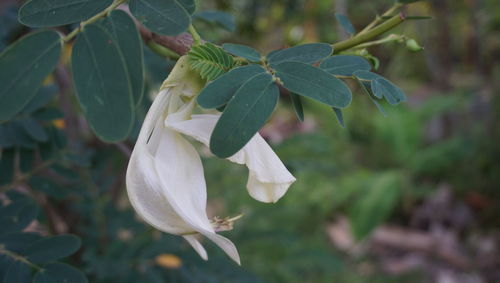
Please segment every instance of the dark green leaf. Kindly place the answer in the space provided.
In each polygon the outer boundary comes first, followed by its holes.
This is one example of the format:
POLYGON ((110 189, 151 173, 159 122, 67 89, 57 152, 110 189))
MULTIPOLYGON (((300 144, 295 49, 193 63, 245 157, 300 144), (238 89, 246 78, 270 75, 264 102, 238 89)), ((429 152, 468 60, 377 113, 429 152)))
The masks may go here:
POLYGON ((234 97, 227 105, 225 110, 221 116, 213 131, 210 141, 210 148, 213 153, 221 158, 225 158, 231 156, 240 150, 257 132, 265 123, 275 108, 279 95, 279 91, 278 86, 274 83, 271 75, 264 73, 255 76, 249 80, 239 88, 234 97))
POLYGON ((265 69, 258 65, 248 65, 246 66, 238 67, 223 75, 211 82, 202 90, 197 99, 198 103, 204 108, 216 108, 226 104, 243 84, 257 74, 264 73, 265 69))
POLYGON ((333 56, 321 62, 320 68, 333 75, 348 76, 352 76, 354 72, 359 70, 363 70, 370 71, 371 67, 370 63, 361 56, 349 55, 336 55, 338 56, 333 56))
POLYGON ((0 223, 0 227, 2 227, 1 233, 13 232, 20 231, 30 224, 34 220, 38 214, 38 206, 30 200, 25 200, 21 201, 16 201, 1 209, 0 223))
POLYGON ((19 153, 19 167, 22 173, 26 173, 31 171, 33 166, 33 162, 35 158, 35 150, 33 149, 20 148, 18 149, 19 153))
POLYGON ((12 180, 13 179, 14 167, 15 149, 11 148, 13 149, 2 149, 2 151, 0 157, 0 185, 2 185, 9 184, 12 180))
POLYGON ((348 17, 342 14, 335 14, 335 16, 337 20, 339 23, 347 33, 347 34, 352 35, 356 32, 354 27, 348 17))
POLYGON ((44 128, 35 120, 31 118, 28 118, 20 120, 20 122, 22 126, 28 135, 35 140, 39 142, 43 142, 48 140, 48 136, 44 128))
POLYGON ((393 84, 389 81, 384 78, 379 78, 371 81, 371 87, 372 91, 376 94, 383 94, 388 103, 394 105, 406 101, 405 95, 400 88, 393 84))
POLYGON ((64 114, 57 108, 51 108, 46 108, 36 112, 32 115, 32 117, 38 120, 45 121, 51 121, 64 118, 64 114))
POLYGON ((79 270, 69 265, 62 263, 52 263, 43 267, 43 270, 39 271, 35 274, 33 282, 36 283, 87 283, 88 281, 85 275, 79 270))
POLYGON ((153 32, 164 35, 176 35, 185 31, 186 31, 191 21, 190 13, 176 0, 131 0, 129 4, 130 10, 136 19, 153 32))
POLYGON ((205 43, 205 44, 192 47, 188 54, 188 57, 191 68, 199 72, 200 76, 205 79, 210 80, 214 80, 226 72, 232 69, 235 63, 232 56, 228 55, 225 51, 218 47, 210 43, 205 43))
POLYGON ((383 116, 387 116, 387 114, 385 110, 381 104, 377 101, 377 99, 371 90, 371 84, 369 81, 367 82, 360 81, 357 77, 356 80, 358 82, 364 93, 366 93, 370 99, 375 105, 379 111, 383 116))
POLYGON ((0 148, 8 148, 13 146, 15 142, 14 134, 13 131, 12 126, 9 122, 4 124, 0 124, 0 148))
POLYGON ((98 137, 107 142, 114 142, 126 139, 133 125, 134 119, 132 90, 124 60, 113 38, 105 29, 98 25, 88 25, 78 37, 73 48, 72 58, 73 78, 82 110, 90 125, 98 137))
POLYGON ((259 62, 261 57, 261 56, 258 51, 248 46, 236 44, 226 43, 222 45, 222 48, 233 55, 237 56, 242 57, 252 62, 259 62))
POLYGON ((55 164, 49 167, 56 172, 56 173, 65 178, 71 180, 77 180, 79 177, 78 173, 74 171, 69 168, 63 166, 59 164, 55 164))
POLYGON ((216 24, 220 25, 220 26, 228 31, 232 32, 235 31, 236 27, 235 21, 234 17, 230 14, 224 12, 218 11, 205 11, 194 14, 194 17, 205 21, 209 23, 216 24))
POLYGON ((42 86, 38 91, 34 97, 28 103, 23 109, 22 112, 24 114, 30 114, 36 111, 47 104, 47 103, 53 99, 56 93, 57 89, 55 86, 42 86))
POLYGON ((340 125, 344 128, 345 126, 342 110, 338 108, 332 107, 334 108, 332 108, 340 125))
POLYGON ((387 101, 389 103, 393 105, 406 101, 406 97, 400 88, 395 85, 388 80, 381 76, 377 74, 367 71, 356 71, 353 75, 363 82, 364 84, 370 81, 370 87, 375 97, 380 98, 384 97, 387 101))
POLYGON ((300 62, 309 64, 317 62, 331 55, 333 50, 330 44, 322 43, 312 43, 310 44, 306 44, 300 45, 285 49, 270 53, 267 57, 269 62, 272 64, 278 64, 284 62, 300 62))
POLYGON ((12 120, 8 126, 10 126, 11 133, 10 131, 10 133, 13 140, 13 143, 18 146, 26 148, 35 148, 37 143, 36 142, 27 132, 22 124, 20 120, 12 120))
MULTIPOLYGON (((11 39, 12 31, 17 29, 19 25, 18 18, 18 8, 15 2, 10 4, 7 3, 0 12, 0 53, 8 44, 11 39)), ((0 279, 2 278, 0 272, 0 279)))
POLYGON ((113 0, 41 0, 32 0, 25 3, 21 8, 19 12, 19 21, 23 24, 32 27, 44 27, 59 26, 79 22, 87 19, 93 16, 112 4, 113 0))
POLYGON ((294 93, 290 93, 290 97, 292 102, 293 108, 299 121, 303 122, 304 121, 304 117, 303 108, 300 96, 294 93))
POLYGON ((67 189, 64 189, 60 186, 48 179, 40 177, 36 177, 31 178, 29 182, 30 187, 34 190, 36 191, 40 191, 57 200, 64 199, 67 195, 68 194, 67 189))
POLYGON ((80 248, 81 242, 79 238, 73 235, 62 235, 53 237, 46 238, 39 240, 28 246, 24 252, 28 260, 34 263, 44 263, 54 261, 59 259, 64 258, 74 253, 80 248))
POLYGON ((4 249, 17 253, 22 253, 27 246, 36 241, 42 238, 39 234, 26 232, 14 232, 0 235, 0 244, 4 246, 4 249))
POLYGON ((372 97, 370 97, 371 100, 375 105, 379 111, 383 116, 387 116, 387 113, 383 107, 377 100, 372 97))
POLYGON ((350 90, 348 88, 343 82, 320 69, 300 62, 285 62, 274 66, 276 73, 286 89, 300 95, 309 97, 333 107, 342 108, 348 106, 352 98, 350 90))
POLYGON ((115 10, 101 22, 101 25, 112 35, 126 65, 128 76, 132 89, 134 101, 134 105, 138 105, 141 101, 144 89, 144 69, 143 54, 142 41, 133 19, 126 13, 120 10, 115 10))
POLYGON ((193 14, 194 13, 196 9, 196 5, 195 0, 177 0, 182 6, 189 14, 193 14))
POLYGON ((58 33, 54 31, 42 31, 30 34, 22 38, 5 50, 0 56, 0 85, 2 86, 0 90, 0 121, 7 120, 11 118, 23 108, 33 97, 37 92, 43 79, 50 74, 55 67, 59 59, 61 48, 60 37, 58 33))
POLYGON ((31 271, 30 267, 26 264, 20 261, 13 261, 8 268, 4 276, 3 281, 5 283, 11 283, 9 282, 16 283, 30 283, 31 281, 31 271))

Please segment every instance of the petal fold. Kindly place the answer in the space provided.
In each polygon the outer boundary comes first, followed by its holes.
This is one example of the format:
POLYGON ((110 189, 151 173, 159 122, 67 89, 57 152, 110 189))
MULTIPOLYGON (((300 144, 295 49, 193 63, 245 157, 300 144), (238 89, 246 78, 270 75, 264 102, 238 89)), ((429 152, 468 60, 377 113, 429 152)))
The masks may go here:
MULTIPOLYGON (((296 180, 286 168, 279 158, 263 138, 257 133, 242 149, 228 159, 233 162, 240 164, 245 164, 249 170, 249 175, 247 184, 247 188, 250 195, 257 200, 263 202, 276 202, 285 194, 291 184, 296 180)), ((211 134, 220 116, 212 114, 203 114, 201 115, 192 115, 191 119, 187 120, 177 121, 167 119, 166 126, 186 135, 190 136, 208 146, 211 134)))
POLYGON ((147 114, 129 163, 126 178, 128 195, 132 205, 139 215, 149 224, 162 231, 173 234, 182 235, 199 254, 202 258, 207 259, 207 253, 195 235, 199 233, 210 239, 239 264, 240 260, 236 247, 229 239, 215 233, 206 213, 206 205, 207 199, 205 182, 202 164, 199 156, 194 147, 178 132, 170 128, 165 128, 165 120, 182 121, 189 118, 194 102, 184 103, 181 97, 167 87, 156 98, 147 114))

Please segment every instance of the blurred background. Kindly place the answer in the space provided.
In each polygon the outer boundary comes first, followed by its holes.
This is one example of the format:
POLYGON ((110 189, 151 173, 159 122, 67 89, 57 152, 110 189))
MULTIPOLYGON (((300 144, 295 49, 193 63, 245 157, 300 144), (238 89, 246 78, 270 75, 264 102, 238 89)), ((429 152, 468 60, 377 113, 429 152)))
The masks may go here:
MULTIPOLYGON (((49 98, 44 105, 31 110, 35 118, 43 122, 50 138, 48 142, 35 144, 29 137, 19 136, 15 147, 2 144, 1 185, 17 181, 4 160, 18 158, 18 171, 34 172, 17 184, 16 191, 28 193, 41 207, 39 221, 27 228, 43 234, 73 233, 83 240, 82 249, 69 259, 70 263, 84 271, 92 282, 410 282, 466 283, 500 282, 500 29, 500 6, 497 0, 433 0, 411 4, 406 11, 408 15, 431 16, 428 20, 408 21, 389 33, 403 34, 418 41, 426 49, 413 53, 403 44, 394 42, 368 49, 381 62, 378 71, 402 88, 409 98, 409 102, 395 107, 383 104, 388 116, 383 116, 358 87, 351 106, 344 111, 346 127, 342 129, 329 107, 304 100, 305 122, 299 122, 286 98, 282 100, 271 120, 261 132, 297 179, 284 198, 274 205, 258 203, 246 193, 246 168, 212 157, 202 148, 209 198, 209 214, 223 216, 245 214, 232 231, 222 233, 236 243, 242 259, 242 267, 238 267, 210 242, 205 241, 210 261, 204 262, 181 238, 161 233, 142 223, 131 208, 126 197, 124 175, 133 140, 114 145, 101 143, 90 133, 74 99, 69 72, 60 67, 42 89, 49 98), (54 156, 65 155, 41 170, 31 170, 51 157, 38 157, 38 151, 54 156)), ((209 25, 201 18, 195 24, 205 39, 217 43, 230 42, 248 44, 263 52, 307 42, 334 42, 347 38, 335 19, 335 13, 347 14, 358 31, 393 4, 391 0, 206 0, 199 3, 199 11, 218 10, 234 15, 234 32, 231 17, 220 21, 220 26, 209 25)), ((0 5, 0 50, 27 31, 15 20, 19 1, 1 0, 0 5)), ((145 48, 148 93, 153 94, 174 64, 145 48)), ((146 112, 151 100, 145 99, 142 112, 146 112)))

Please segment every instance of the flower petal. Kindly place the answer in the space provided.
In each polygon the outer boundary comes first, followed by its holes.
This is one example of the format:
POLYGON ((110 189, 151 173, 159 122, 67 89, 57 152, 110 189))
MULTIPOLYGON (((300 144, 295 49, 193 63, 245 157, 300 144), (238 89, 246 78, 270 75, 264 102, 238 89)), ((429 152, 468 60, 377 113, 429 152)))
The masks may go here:
MULTIPOLYGON (((195 230, 210 239, 222 249, 234 260, 239 264, 239 256, 235 246, 231 241, 226 238, 215 233, 206 213, 206 188, 202 164, 199 156, 194 147, 177 132, 170 129, 164 129, 155 157, 155 165, 165 197, 173 208, 183 220, 195 230)), ((192 246, 202 255, 202 253, 197 245, 192 246)))
MULTIPOLYGON (((246 164, 250 172, 247 184, 247 188, 251 196, 256 199, 263 202, 276 202, 285 194, 289 187, 296 179, 292 176, 272 149, 260 135, 256 134, 242 149, 228 159, 233 162, 240 164, 246 164)), ((180 121, 166 120, 167 126, 179 132, 192 137, 208 146, 211 133, 221 115, 204 114, 202 115, 193 115, 190 120, 180 121)))
POLYGON ((153 144, 158 144, 159 131, 155 131, 151 136, 154 128, 162 125, 159 121, 166 106, 169 100, 169 94, 161 91, 157 98, 152 105, 145 119, 128 165, 126 179, 127 191, 131 204, 139 215, 149 224, 162 231, 173 234, 193 233, 193 228, 188 225, 184 221, 171 206, 168 201, 162 193, 160 181, 157 176, 153 161, 154 159, 149 147, 153 144), (150 135, 149 146, 147 142, 150 135))
POLYGON ((206 251, 197 238, 197 235, 185 235, 184 238, 202 258, 202 259, 207 260, 208 260, 208 256, 206 251))
POLYGON ((164 126, 164 109, 175 111, 171 118, 175 120, 187 119, 194 103, 183 104, 180 97, 170 93, 168 88, 166 92, 161 92, 155 100, 148 113, 142 127, 127 170, 127 191, 131 202, 138 214, 147 222, 156 228, 167 233, 184 235, 184 237, 203 258, 207 258, 206 252, 198 240, 186 234, 200 233, 212 240, 239 264, 240 260, 235 246, 231 241, 215 233, 206 213, 206 188, 202 164, 199 156, 194 147, 177 132, 164 126), (176 109, 179 105, 181 109, 176 109))

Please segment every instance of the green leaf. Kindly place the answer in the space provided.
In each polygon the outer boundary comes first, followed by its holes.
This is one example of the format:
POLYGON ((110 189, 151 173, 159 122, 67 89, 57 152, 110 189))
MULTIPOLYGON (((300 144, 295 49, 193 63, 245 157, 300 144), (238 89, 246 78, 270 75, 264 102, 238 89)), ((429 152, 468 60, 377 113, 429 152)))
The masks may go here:
POLYGON ((379 78, 371 81, 371 87, 372 91, 376 94, 382 94, 385 98, 387 102, 393 105, 406 101, 405 95, 400 88, 393 84, 385 78, 379 78))
POLYGON ((39 234, 35 233, 25 232, 14 232, 10 233, 4 234, 0 236, 0 242, 4 247, 4 249, 17 253, 21 253, 28 246, 32 243, 43 238, 39 234))
POLYGON ((326 72, 318 68, 299 62, 286 62, 274 66, 276 73, 286 89, 299 95, 306 96, 333 107, 344 108, 350 104, 352 97, 350 90, 342 81, 332 76, 326 72))
MULTIPOLYGON (((131 12, 137 20, 153 32, 163 35, 176 35, 187 30, 191 22, 191 17, 187 10, 176 0, 130 0, 129 6, 131 12)), ((187 3, 184 0, 183 3, 187 3)))
POLYGON ((44 78, 48 76, 53 70, 58 62, 61 50, 60 35, 54 31, 42 31, 29 34, 22 38, 5 50, 0 56, 0 85, 2 86, 0 90, 0 121, 11 119, 16 114, 33 98, 44 78))
POLYGON ((226 43, 222 45, 222 48, 231 54, 237 56, 242 57, 252 62, 259 62, 261 57, 260 53, 256 50, 248 46, 244 45, 236 44, 226 43))
POLYGON ((34 113, 33 113, 32 117, 38 120, 45 121, 51 121, 64 118, 64 114, 62 113, 60 109, 51 107, 49 108, 41 109, 41 110, 34 113))
POLYGON ((273 111, 277 103, 279 95, 279 91, 278 86, 274 83, 271 75, 264 73, 255 76, 249 80, 239 88, 234 97, 227 105, 224 111, 214 129, 210 141, 210 148, 213 153, 221 158, 225 158, 233 155, 241 149, 257 132, 265 123, 273 111))
POLYGON ((34 97, 28 103, 23 109, 22 112, 24 114, 30 114, 38 110, 42 107, 49 103, 54 97, 56 93, 57 89, 55 86, 42 86, 38 91, 34 97))
MULTIPOLYGON (((3 185, 11 183, 13 178, 14 170, 14 166, 15 150, 14 148, 10 149, 7 149, 3 148, 0 157, 0 185, 3 185)), ((2 126, 1 123, 0 126, 2 126)), ((2 137, 1 135, 0 138, 2 137)))
POLYGON ((42 270, 39 271, 35 274, 33 282, 36 283, 87 283, 88 281, 85 275, 79 270, 69 265, 62 263, 50 263, 52 264, 45 265, 42 270))
POLYGON ((363 81, 363 85, 368 81, 370 81, 370 88, 375 97, 380 98, 384 97, 389 104, 394 105, 406 101, 406 97, 402 90, 388 80, 381 76, 377 74, 367 71, 354 71, 354 76, 363 81))
POLYGON ((93 130, 100 139, 109 142, 114 142, 126 139, 134 123, 133 101, 131 85, 124 59, 114 39, 105 29, 98 25, 88 25, 78 37, 73 47, 72 60, 73 77, 78 99, 84 114, 93 130))
POLYGON ((381 104, 377 101, 377 99, 371 90, 371 84, 370 82, 366 82, 360 81, 357 77, 356 80, 362 89, 365 94, 367 94, 370 99, 375 105, 379 111, 384 117, 388 115, 387 114, 385 110, 381 104))
POLYGON ((177 0, 182 7, 190 14, 192 15, 195 11, 196 9, 196 5, 195 0, 177 0))
POLYGON ((188 57, 191 68, 198 72, 202 78, 209 80, 214 80, 226 72, 230 70, 234 67, 235 63, 232 56, 228 55, 224 50, 210 43, 205 43, 205 44, 192 47, 188 54, 188 57))
POLYGON ((228 102, 242 85, 256 75, 266 71, 261 66, 252 64, 250 65, 234 68, 229 72, 221 76, 215 80, 207 84, 198 96, 197 101, 201 107, 209 109, 212 108, 216 108, 222 106, 228 102))
POLYGON ((6 282, 19 283, 27 283, 31 282, 31 271, 30 267, 26 264, 20 261, 15 260, 17 261, 13 261, 7 269, 4 276, 3 281, 3 282, 8 283, 6 282))
POLYGON ((236 27, 235 21, 234 17, 230 14, 224 12, 218 11, 204 11, 202 12, 197 13, 193 16, 196 18, 212 24, 217 24, 228 31, 232 32, 235 31, 236 27))
POLYGON ((19 21, 23 24, 32 27, 46 27, 59 26, 79 22, 88 19, 103 10, 111 4, 113 0, 41 0, 31 0, 24 4, 19 11, 19 21))
MULTIPOLYGON (((4 7, 0 13, 0 52, 10 43, 11 37, 11 32, 19 27, 18 14, 18 7, 13 2, 12 4, 8 4, 4 6, 4 7)), ((1 279, 1 272, 0 277, 1 279)))
POLYGON ((126 12, 119 10, 115 10, 100 23, 113 37, 117 46, 121 53, 127 69, 128 75, 128 79, 131 85, 134 101, 134 105, 138 105, 142 98, 144 90, 144 70, 143 49, 142 40, 133 20, 126 12))
POLYGON ((66 198, 68 194, 68 189, 65 189, 55 183, 49 179, 44 178, 35 176, 30 179, 28 183, 31 188, 36 191, 40 191, 44 193, 48 196, 54 199, 59 200, 66 198))
POLYGON ((339 23, 347 33, 347 34, 352 35, 356 33, 355 29, 348 17, 342 14, 335 14, 335 16, 337 20, 339 23))
POLYGON ((349 218, 351 222, 351 229, 356 239, 362 239, 367 236, 389 216, 397 203, 399 197, 401 182, 400 173, 390 172, 378 174, 368 187, 364 188, 365 192, 360 196, 361 198, 351 206, 349 213, 349 218))
POLYGON ((294 93, 290 93, 290 97, 292 102, 293 108, 299 121, 302 122, 304 121, 304 117, 303 108, 300 96, 294 93))
POLYGON ((33 201, 29 200, 22 200, 13 202, 0 210, 1 214, 0 219, 0 227, 2 227, 0 234, 9 232, 13 232, 20 231, 26 227, 37 217, 38 213, 38 207, 33 201))
POLYGON ((35 157, 35 149, 18 148, 19 158, 19 167, 22 173, 27 173, 31 171, 32 170, 33 164, 35 157))
POLYGON ((42 263, 51 262, 63 258, 67 257, 76 252, 80 248, 81 242, 79 238, 73 235, 61 235, 48 238, 44 238, 35 242, 28 246, 24 252, 28 260, 34 263, 42 263))
POLYGON ((36 142, 27 132, 22 124, 20 120, 14 120, 9 123, 11 124, 6 126, 10 127, 10 132, 14 145, 27 148, 35 148, 36 146, 36 142))
POLYGON ((370 71, 371 67, 370 63, 361 56, 349 55, 336 55, 338 56, 333 56, 321 62, 320 68, 333 75, 348 76, 352 76, 354 72, 359 70, 363 70, 370 71))
POLYGON ((32 118, 28 118, 20 120, 20 122, 25 131, 30 137, 39 142, 44 142, 48 140, 48 136, 47 133, 43 127, 37 121, 32 118))
POLYGON ((309 64, 317 62, 331 55, 333 51, 333 49, 330 44, 322 43, 312 43, 310 44, 306 44, 300 45, 285 49, 276 51, 271 53, 267 55, 268 61, 272 64, 278 64, 284 62, 300 62, 309 64))
POLYGON ((333 107, 334 108, 332 108, 335 114, 338 121, 342 128, 345 128, 345 126, 343 114, 341 109, 333 107))

